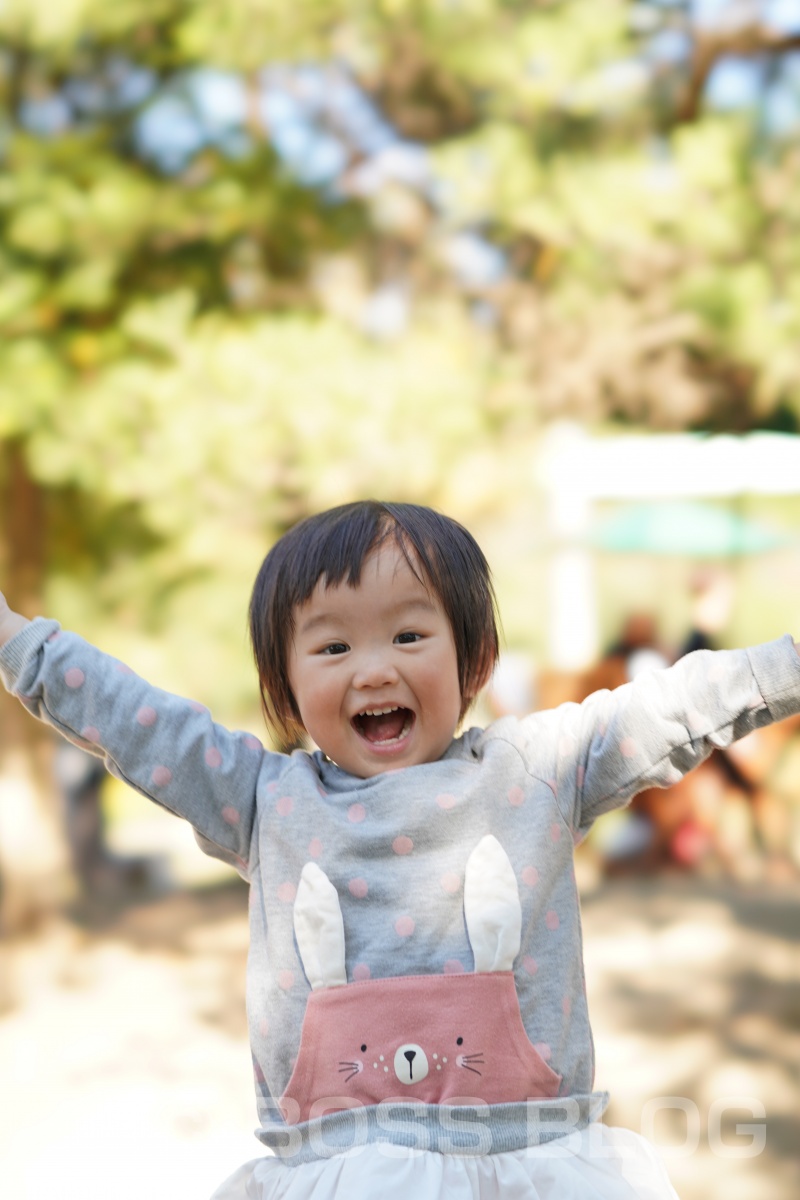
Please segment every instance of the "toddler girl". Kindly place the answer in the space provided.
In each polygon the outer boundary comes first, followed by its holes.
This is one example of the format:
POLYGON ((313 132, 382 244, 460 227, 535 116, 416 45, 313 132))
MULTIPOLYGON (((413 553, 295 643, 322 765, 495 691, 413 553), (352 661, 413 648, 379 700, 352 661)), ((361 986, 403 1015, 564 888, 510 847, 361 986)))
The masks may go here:
POLYGON ((649 1145, 638 1135, 600 1123, 607 1096, 593 1091, 593 1050, 585 994, 573 848, 600 814, 625 803, 644 786, 672 784, 710 752, 756 727, 800 711, 800 668, 791 637, 747 651, 701 652, 582 703, 455 733, 471 702, 491 674, 499 649, 488 565, 474 540, 459 524, 427 508, 369 501, 343 506, 302 522, 278 542, 262 565, 250 603, 251 631, 265 711, 285 737, 304 731, 320 749, 284 755, 265 751, 255 737, 219 727, 203 707, 160 691, 49 619, 26 620, 0 607, 0 664, 6 684, 32 713, 105 758, 109 771, 192 824, 202 849, 233 864, 251 886, 247 1003, 261 1142, 273 1152, 247 1163, 213 1193, 216 1200, 253 1198, 502 1197, 536 1200, 661 1200, 676 1195, 649 1145))

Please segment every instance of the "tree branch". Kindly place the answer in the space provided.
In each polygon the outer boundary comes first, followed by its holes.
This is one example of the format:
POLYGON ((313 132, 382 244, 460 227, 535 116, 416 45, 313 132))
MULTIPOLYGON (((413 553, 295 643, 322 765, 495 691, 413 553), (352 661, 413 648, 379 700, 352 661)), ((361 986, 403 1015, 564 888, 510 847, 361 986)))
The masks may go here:
POLYGON ((771 29, 757 22, 696 33, 688 80, 684 93, 677 106, 676 120, 681 123, 694 121, 699 116, 704 89, 711 71, 720 59, 731 56, 746 58, 752 58, 761 55, 781 55, 800 48, 800 32, 789 34, 771 29))

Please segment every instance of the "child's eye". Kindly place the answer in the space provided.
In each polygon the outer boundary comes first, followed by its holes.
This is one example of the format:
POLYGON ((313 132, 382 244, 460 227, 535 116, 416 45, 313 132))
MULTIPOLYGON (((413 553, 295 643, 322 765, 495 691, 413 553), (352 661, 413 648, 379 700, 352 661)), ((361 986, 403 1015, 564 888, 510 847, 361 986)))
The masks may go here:
POLYGON ((422 635, 415 632, 405 632, 400 634, 395 638, 395 642, 399 644, 410 644, 415 642, 421 640, 422 635))
POLYGON ((327 645, 321 649, 320 653, 324 655, 337 655, 346 653, 349 647, 345 643, 339 642, 335 642, 327 645))

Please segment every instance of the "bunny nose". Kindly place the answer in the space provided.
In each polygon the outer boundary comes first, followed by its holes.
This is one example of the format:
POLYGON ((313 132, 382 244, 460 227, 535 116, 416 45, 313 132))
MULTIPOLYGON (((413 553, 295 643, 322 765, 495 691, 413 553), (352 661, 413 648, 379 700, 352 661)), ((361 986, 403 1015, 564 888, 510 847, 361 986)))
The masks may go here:
POLYGON ((429 1072, 429 1064, 424 1050, 418 1044, 404 1044, 397 1049, 394 1060, 394 1068, 396 1076, 400 1082, 406 1085, 411 1085, 417 1083, 426 1078, 429 1072))

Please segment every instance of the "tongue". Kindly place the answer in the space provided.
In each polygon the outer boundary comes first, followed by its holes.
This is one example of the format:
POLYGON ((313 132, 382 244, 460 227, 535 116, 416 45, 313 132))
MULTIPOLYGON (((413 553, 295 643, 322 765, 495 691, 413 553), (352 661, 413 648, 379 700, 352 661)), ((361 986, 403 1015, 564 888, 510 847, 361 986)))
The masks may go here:
POLYGON ((360 725, 363 736, 371 742, 387 741, 398 737, 402 731, 405 724, 407 713, 406 709, 400 709, 391 713, 378 715, 363 715, 360 719, 360 725))

